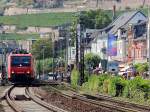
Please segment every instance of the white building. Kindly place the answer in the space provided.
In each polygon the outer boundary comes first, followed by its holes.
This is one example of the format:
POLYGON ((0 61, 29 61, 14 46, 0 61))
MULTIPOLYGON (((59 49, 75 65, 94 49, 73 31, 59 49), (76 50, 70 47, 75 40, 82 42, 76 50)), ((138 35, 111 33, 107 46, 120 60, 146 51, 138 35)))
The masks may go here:
POLYGON ((69 66, 70 64, 74 64, 76 60, 76 47, 68 47, 68 62, 69 66))

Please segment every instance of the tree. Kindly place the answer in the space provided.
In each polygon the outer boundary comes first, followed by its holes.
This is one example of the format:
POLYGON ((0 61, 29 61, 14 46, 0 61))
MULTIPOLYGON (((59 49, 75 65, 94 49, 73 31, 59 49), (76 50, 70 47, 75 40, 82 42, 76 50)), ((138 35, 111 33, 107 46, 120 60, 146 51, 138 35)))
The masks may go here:
POLYGON ((139 64, 135 64, 134 66, 136 69, 136 71, 140 73, 141 76, 144 72, 148 71, 148 63, 137 63, 139 64))
POLYGON ((76 33, 77 23, 77 21, 74 21, 72 24, 71 28, 70 26, 71 38, 71 46, 75 46, 76 36, 77 31, 76 33))
POLYGON ((91 10, 87 12, 82 12, 80 13, 78 21, 81 23, 79 24, 83 24, 85 28, 86 28, 95 29, 93 28, 101 29, 107 26, 111 21, 111 20, 107 14, 102 10, 97 10, 95 11, 91 10))
POLYGON ((77 15, 77 19, 75 21, 74 20, 70 29, 71 35, 71 45, 74 46, 75 46, 75 42, 77 34, 77 24, 81 23, 79 24, 82 26, 81 29, 82 30, 87 28, 92 29, 96 28, 101 29, 107 26, 111 21, 111 20, 107 14, 102 10, 97 10, 95 11, 92 10, 88 11, 84 11, 79 13, 81 14, 77 15))
POLYGON ((97 55, 92 53, 89 53, 85 55, 85 64, 86 64, 93 67, 94 68, 96 68, 99 64, 101 59, 100 56, 97 55))
POLYGON ((52 57, 52 40, 50 39, 39 39, 41 40, 37 40, 32 46, 32 51, 31 51, 33 55, 34 55, 36 59, 42 59, 43 57, 43 51, 44 53, 44 58, 52 57))

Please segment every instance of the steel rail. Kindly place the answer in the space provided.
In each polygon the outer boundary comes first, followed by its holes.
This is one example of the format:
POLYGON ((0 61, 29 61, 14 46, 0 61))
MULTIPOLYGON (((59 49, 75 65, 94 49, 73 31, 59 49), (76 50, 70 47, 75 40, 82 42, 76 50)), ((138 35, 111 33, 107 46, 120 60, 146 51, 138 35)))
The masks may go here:
POLYGON ((24 112, 26 111, 22 111, 24 110, 14 102, 14 99, 11 95, 12 90, 16 87, 15 86, 11 86, 8 90, 5 95, 6 100, 10 107, 16 112, 24 112))
POLYGON ((43 101, 39 98, 32 94, 32 93, 29 87, 26 87, 25 91, 28 96, 35 102, 40 105, 54 112, 69 112, 67 111, 66 111, 57 107, 54 106, 43 101))
POLYGON ((51 86, 51 88, 59 94, 65 97, 69 98, 69 97, 73 99, 77 99, 82 101, 88 104, 90 103, 95 105, 103 107, 110 108, 117 111, 124 112, 137 112, 139 111, 135 110, 128 108, 116 105, 102 102, 101 101, 97 101, 92 99, 88 99, 86 96, 78 94, 73 91, 74 93, 75 94, 71 95, 64 93, 57 89, 51 86))
MULTIPOLYGON (((119 99, 114 99, 113 97, 106 95, 99 94, 99 95, 84 94, 81 94, 84 96, 88 99, 90 99, 98 101, 104 100, 102 101, 107 101, 118 104, 118 105, 122 105, 122 107, 129 108, 135 108, 137 112, 138 111, 141 111, 142 110, 150 112, 148 111, 150 111, 150 107, 145 105, 138 104, 127 101, 117 100, 119 99)), ((69 84, 63 83, 61 84, 65 85, 65 87, 74 92, 75 92, 77 91, 72 88, 71 87, 69 84)))
POLYGON ((109 101, 113 103, 117 103, 124 106, 125 107, 131 107, 131 105, 133 109, 133 107, 138 109, 150 111, 150 107, 145 105, 138 104, 132 103, 128 101, 123 101, 115 99, 113 97, 105 95, 94 95, 96 96, 88 94, 82 94, 88 98, 91 98, 89 97, 99 100, 104 100, 109 101))

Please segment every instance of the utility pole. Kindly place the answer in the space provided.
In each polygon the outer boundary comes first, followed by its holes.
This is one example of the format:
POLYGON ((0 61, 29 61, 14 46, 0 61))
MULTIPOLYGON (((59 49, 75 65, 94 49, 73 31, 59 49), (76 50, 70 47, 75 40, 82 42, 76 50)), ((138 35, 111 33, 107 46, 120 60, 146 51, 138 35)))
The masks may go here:
POLYGON ((45 49, 45 46, 43 46, 43 77, 44 75, 44 64, 45 66, 44 61, 44 55, 45 51, 44 53, 45 49))
POLYGON ((76 42, 76 67, 79 68, 79 51, 80 45, 79 47, 80 39, 80 24, 77 25, 77 29, 76 42))
POLYGON ((148 54, 149 65, 149 79, 150 77, 150 6, 148 6, 148 40, 147 38, 148 42, 147 42, 149 45, 148 49, 149 55, 148 54))
POLYGON ((99 4, 99 0, 96 0, 96 8, 98 8, 99 4))
POLYGON ((84 38, 81 38, 80 36, 80 84, 82 85, 84 82, 84 38))
POLYGON ((67 29, 66 42, 66 60, 65 71, 65 75, 67 75, 68 63, 68 50, 69 44, 69 40, 70 34, 69 36, 69 31, 67 29))
POLYGON ((54 75, 54 57, 55 45, 55 33, 53 31, 53 35, 52 39, 53 37, 52 42, 53 43, 52 46, 53 50, 52 53, 53 51, 52 56, 53 54, 52 63, 53 63, 52 66, 52 71, 54 75))

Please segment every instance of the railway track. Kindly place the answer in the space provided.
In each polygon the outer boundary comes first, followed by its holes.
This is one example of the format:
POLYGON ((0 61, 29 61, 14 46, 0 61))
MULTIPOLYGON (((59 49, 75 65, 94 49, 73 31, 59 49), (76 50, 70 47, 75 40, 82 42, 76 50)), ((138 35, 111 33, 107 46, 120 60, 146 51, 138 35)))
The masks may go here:
POLYGON ((106 108, 110 108, 115 112, 117 111, 122 112, 150 112, 150 107, 148 106, 136 104, 130 102, 117 100, 109 96, 103 95, 99 95, 95 96, 87 94, 82 94, 82 95, 75 92, 72 88, 68 87, 67 86, 68 90, 68 92, 66 89, 62 91, 57 89, 58 88, 50 87, 55 91, 56 91, 61 94, 65 97, 69 97, 73 99, 78 99, 82 101, 83 101, 96 105, 101 106, 106 108))
MULTIPOLYGON (((86 94, 82 94, 83 97, 87 97, 85 98, 89 99, 103 103, 110 104, 122 107, 131 109, 136 112, 150 112, 150 107, 149 106, 137 104, 126 101, 123 101, 115 99, 114 98, 110 96, 104 95, 100 94, 102 95, 98 94, 100 95, 97 95, 93 96, 95 95, 86 94)), ((75 93, 77 92, 69 86, 71 85, 66 84, 68 85, 65 84, 67 83, 62 83, 71 91, 74 92, 77 96, 82 96, 75 93)))
POLYGON ((98 107, 107 108, 111 110, 113 111, 111 112, 136 112, 138 111, 131 108, 128 108, 121 105, 117 105, 113 103, 108 102, 104 101, 106 102, 103 102, 99 100, 95 100, 94 98, 90 98, 84 95, 77 94, 77 93, 71 90, 68 91, 70 92, 62 92, 62 91, 57 89, 53 87, 50 87, 55 91, 56 91, 61 95, 68 98, 75 99, 88 103, 92 104, 93 105, 97 105, 98 107))
POLYGON ((125 101, 117 100, 109 96, 103 95, 95 95, 95 96, 88 94, 83 94, 86 98, 91 99, 93 99, 97 101, 106 102, 116 105, 121 106, 127 108, 131 108, 137 112, 150 112, 150 107, 149 106, 137 104, 125 101))
POLYGON ((13 111, 18 112, 68 112, 66 111, 65 111, 59 108, 52 105, 48 104, 45 102, 44 102, 35 96, 34 95, 30 90, 30 87, 21 87, 11 86, 6 93, 5 96, 6 101, 10 107, 11 107, 13 111))

